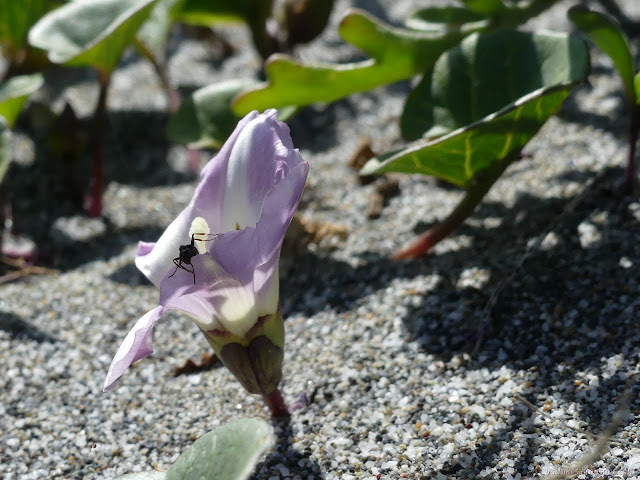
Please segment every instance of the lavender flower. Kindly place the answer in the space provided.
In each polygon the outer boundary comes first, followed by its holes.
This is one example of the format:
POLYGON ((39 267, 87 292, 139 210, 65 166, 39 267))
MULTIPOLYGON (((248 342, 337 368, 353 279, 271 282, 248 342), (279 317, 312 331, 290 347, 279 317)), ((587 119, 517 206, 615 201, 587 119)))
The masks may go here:
POLYGON ((281 376, 284 340, 284 330, 279 304, 279 285, 278 264, 281 245, 286 231, 301 197, 309 167, 294 147, 286 125, 276 121, 276 110, 270 110, 262 114, 253 111, 243 119, 217 155, 203 169, 200 182, 190 203, 169 226, 156 243, 140 243, 135 264, 160 291, 159 305, 139 319, 127 336, 113 359, 104 386, 105 391, 112 389, 117 380, 132 363, 152 353, 152 329, 167 309, 182 311, 192 317, 220 358, 250 393, 259 393, 266 397, 277 389, 281 376), (190 258, 193 272, 177 269, 172 260, 178 253, 180 245, 189 244, 195 232, 194 242, 199 254, 190 258))

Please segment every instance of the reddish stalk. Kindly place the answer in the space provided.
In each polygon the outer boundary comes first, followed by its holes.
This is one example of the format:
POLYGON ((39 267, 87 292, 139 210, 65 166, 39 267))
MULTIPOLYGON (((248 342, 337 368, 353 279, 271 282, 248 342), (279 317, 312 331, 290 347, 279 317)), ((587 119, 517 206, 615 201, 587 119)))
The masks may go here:
POLYGON ((491 187, 511 162, 513 157, 501 160, 484 172, 481 179, 469 187, 465 196, 455 209, 448 215, 446 219, 432 227, 408 245, 397 250, 392 256, 393 259, 399 260, 422 257, 433 247, 439 242, 459 227, 464 221, 468 217, 472 214, 476 207, 482 200, 491 187))
POLYGON ((110 80, 110 72, 99 71, 100 91, 98 102, 94 113, 93 122, 92 165, 92 172, 91 177, 92 181, 90 194, 86 197, 84 206, 87 216, 92 218, 102 215, 102 197, 104 185, 103 158, 104 142, 106 126, 106 102, 110 80))
POLYGON ((166 67, 166 62, 158 60, 158 59, 152 51, 148 49, 144 43, 137 40, 135 40, 135 45, 140 51, 150 62, 153 66, 159 78, 165 92, 169 106, 169 110, 171 114, 175 114, 181 105, 181 99, 180 95, 172 85, 169 79, 166 67))
POLYGON ((265 402, 269 408, 271 413, 272 418, 278 418, 288 416, 289 412, 286 404, 279 389, 277 388, 270 393, 263 396, 265 402))

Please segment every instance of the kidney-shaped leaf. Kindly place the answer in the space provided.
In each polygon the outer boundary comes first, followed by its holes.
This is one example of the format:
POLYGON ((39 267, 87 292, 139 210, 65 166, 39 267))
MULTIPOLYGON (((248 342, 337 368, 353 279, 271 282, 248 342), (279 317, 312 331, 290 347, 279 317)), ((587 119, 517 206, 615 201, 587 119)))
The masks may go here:
POLYGON ((414 140, 424 135, 434 136, 465 126, 499 110, 531 92, 556 85, 571 83, 585 80, 589 67, 589 56, 585 43, 578 37, 562 34, 520 32, 515 30, 501 30, 497 32, 474 34, 463 40, 460 45, 443 54, 436 63, 432 75, 426 75, 422 81, 408 97, 401 120, 402 133, 407 139, 414 140))
POLYGON ((35 74, 12 77, 4 83, 0 83, 0 115, 5 118, 10 128, 14 125, 16 119, 21 111, 24 104, 30 95, 40 88, 44 81, 41 74, 37 73, 35 74))
POLYGON ((136 33, 149 14, 157 0, 77 0, 65 4, 44 16, 29 32, 29 41, 31 45, 48 51, 50 62, 75 66, 92 66, 109 74, 115 68, 125 49, 132 41, 136 33))
POLYGON ((466 127, 454 131, 433 141, 422 140, 415 142, 404 149, 370 161, 363 167, 360 173, 364 175, 389 172, 418 173, 435 176, 465 188, 469 187, 477 174, 483 170, 502 162, 511 162, 527 143, 537 132, 546 120, 557 111, 574 86, 571 84, 542 89, 529 94, 500 111, 466 127))
POLYGON ((635 70, 633 56, 626 36, 617 22, 606 14, 590 10, 580 5, 577 5, 569 9, 568 15, 570 20, 593 41, 596 46, 611 58, 622 80, 627 95, 632 104, 636 104, 636 96, 634 86, 634 74, 635 70))
POLYGON ((257 419, 240 419, 221 426, 197 439, 191 447, 182 454, 171 467, 167 473, 167 480, 200 480, 204 479, 227 480, 244 480, 252 473, 258 460, 266 450, 270 448, 274 442, 273 429, 265 421, 257 419))
POLYGON ((459 42, 466 34, 461 32, 422 32, 392 27, 363 11, 352 10, 341 21, 339 32, 344 40, 361 49, 373 58, 361 62, 344 64, 301 64, 284 55, 273 55, 265 65, 268 82, 237 96, 231 107, 236 115, 242 116, 252 110, 262 110, 287 106, 302 106, 318 102, 331 102, 357 92, 369 90, 382 85, 408 78, 423 71, 434 63, 441 53, 459 42))

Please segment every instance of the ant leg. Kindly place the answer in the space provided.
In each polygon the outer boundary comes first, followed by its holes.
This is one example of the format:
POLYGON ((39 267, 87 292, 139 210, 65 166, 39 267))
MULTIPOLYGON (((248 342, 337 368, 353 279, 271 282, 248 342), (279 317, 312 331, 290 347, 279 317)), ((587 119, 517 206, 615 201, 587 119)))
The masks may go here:
POLYGON ((204 242, 208 241, 212 241, 220 234, 202 233, 193 233, 191 237, 191 245, 195 247, 195 241, 200 241, 204 242), (212 238, 202 238, 195 239, 195 236, 211 236, 212 238))
POLYGON ((176 268, 174 271, 168 278, 173 277, 177 271, 178 268, 183 268, 181 264, 179 257, 178 257, 172 260, 175 266, 176 264, 176 268))
MULTIPOLYGON (((195 273, 192 271, 185 267, 182 261, 179 257, 177 257, 173 259, 173 263, 176 265, 176 269, 174 271, 168 278, 174 276, 177 271, 178 268, 186 271, 190 273, 195 273)), ((193 265, 192 268, 193 270, 193 265)))

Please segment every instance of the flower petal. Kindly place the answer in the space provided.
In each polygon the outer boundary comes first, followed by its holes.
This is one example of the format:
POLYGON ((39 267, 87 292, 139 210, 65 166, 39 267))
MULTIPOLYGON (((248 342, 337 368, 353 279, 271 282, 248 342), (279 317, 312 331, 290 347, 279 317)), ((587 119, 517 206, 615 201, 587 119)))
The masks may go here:
POLYGON ((192 285, 192 277, 187 271, 176 280, 177 275, 171 278, 167 277, 162 283, 161 290, 161 303, 165 308, 178 310, 190 315, 202 330, 223 329, 241 337, 257 322, 258 316, 255 306, 255 298, 252 290, 247 288, 226 272, 224 268, 209 254, 197 255, 192 260, 192 265, 196 274, 196 284, 192 285))
POLYGON ((288 174, 274 189, 265 201, 262 217, 256 228, 258 238, 259 252, 262 263, 255 269, 253 290, 255 291, 258 312, 262 315, 275 311, 279 300, 279 274, 278 270, 280 250, 285 235, 303 192, 309 167, 307 163, 300 163, 292 169, 288 174))
POLYGON ((188 233, 194 218, 201 217, 207 222, 213 233, 223 232, 222 226, 223 204, 228 164, 233 147, 246 125, 258 116, 258 112, 251 112, 240 121, 234 131, 218 153, 203 169, 201 173, 201 180, 190 203, 169 226, 155 244, 145 243, 139 249, 135 263, 140 270, 155 286, 159 287, 167 272, 173 268, 172 258, 177 257, 179 246, 191 242, 188 233))
POLYGON ((291 141, 286 125, 276 121, 276 110, 270 110, 248 123, 235 142, 229 160, 224 198, 222 231, 227 232, 255 226, 261 215, 264 200, 273 188, 287 173, 289 166, 286 161, 289 157, 291 141))
POLYGON ((127 335, 113 359, 106 378, 103 391, 111 390, 114 387, 117 380, 126 370, 132 363, 153 353, 152 340, 152 331, 153 327, 163 314, 164 310, 163 306, 159 306, 142 316, 127 335))
POLYGON ((259 254, 261 259, 261 263, 267 262, 278 254, 286 232, 301 198, 304 189, 309 167, 308 163, 302 162, 291 168, 286 177, 280 182, 275 187, 265 200, 262 211, 262 216, 256 228, 258 235, 259 254))

